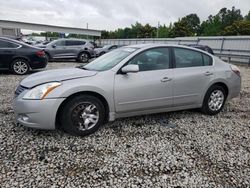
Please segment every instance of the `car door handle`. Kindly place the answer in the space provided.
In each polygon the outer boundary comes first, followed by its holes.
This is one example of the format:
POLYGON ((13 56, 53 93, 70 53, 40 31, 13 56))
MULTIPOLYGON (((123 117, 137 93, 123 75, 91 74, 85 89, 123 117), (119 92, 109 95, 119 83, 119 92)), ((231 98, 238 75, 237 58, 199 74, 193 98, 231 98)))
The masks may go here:
POLYGON ((213 73, 209 71, 208 71, 204 73, 205 76, 209 76, 214 74, 213 73))
POLYGON ((165 77, 160 81, 163 82, 171 81, 173 79, 166 77, 165 77))

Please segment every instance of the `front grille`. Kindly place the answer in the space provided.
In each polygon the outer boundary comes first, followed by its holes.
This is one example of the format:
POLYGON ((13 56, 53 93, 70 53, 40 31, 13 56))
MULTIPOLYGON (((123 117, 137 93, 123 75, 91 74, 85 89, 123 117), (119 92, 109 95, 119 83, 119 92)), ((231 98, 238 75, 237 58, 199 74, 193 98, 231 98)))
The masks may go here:
POLYGON ((23 91, 27 89, 27 88, 21 85, 19 85, 15 91, 15 97, 16 97, 22 93, 23 91))

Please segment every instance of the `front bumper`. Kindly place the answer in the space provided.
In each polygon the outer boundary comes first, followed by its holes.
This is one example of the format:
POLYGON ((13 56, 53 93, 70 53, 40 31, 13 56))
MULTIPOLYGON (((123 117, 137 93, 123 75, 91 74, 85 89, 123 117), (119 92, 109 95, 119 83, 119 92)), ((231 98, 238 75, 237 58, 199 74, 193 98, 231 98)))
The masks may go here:
POLYGON ((64 98, 49 99, 37 100, 25 100, 21 98, 24 95, 16 97, 13 101, 13 105, 16 122, 24 126, 37 129, 42 129, 51 130, 55 129, 56 117, 57 111, 61 103, 63 102, 64 98))

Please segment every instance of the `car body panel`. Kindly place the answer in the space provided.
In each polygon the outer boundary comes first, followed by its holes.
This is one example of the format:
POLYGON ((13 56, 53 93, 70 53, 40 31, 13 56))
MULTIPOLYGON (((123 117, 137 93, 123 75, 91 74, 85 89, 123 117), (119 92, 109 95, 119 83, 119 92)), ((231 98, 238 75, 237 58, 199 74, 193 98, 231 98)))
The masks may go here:
POLYGON ((170 79, 173 77, 173 73, 171 69, 164 69, 166 70, 148 71, 144 71, 136 73, 123 74, 119 74, 115 75, 114 92, 114 97, 116 109, 116 113, 121 113, 129 111, 134 111, 150 109, 150 108, 171 107, 173 104, 173 81, 170 79), (162 81, 165 77, 169 77, 170 81, 162 82, 162 81), (134 92, 127 92, 132 91, 134 92))
POLYGON ((33 74, 26 78, 22 80, 21 85, 27 87, 27 88, 31 88, 42 83, 45 83, 57 81, 59 82, 61 81, 79 78, 94 76, 94 75, 98 73, 94 71, 89 71, 76 68, 73 68, 69 69, 65 69, 49 70, 33 74))

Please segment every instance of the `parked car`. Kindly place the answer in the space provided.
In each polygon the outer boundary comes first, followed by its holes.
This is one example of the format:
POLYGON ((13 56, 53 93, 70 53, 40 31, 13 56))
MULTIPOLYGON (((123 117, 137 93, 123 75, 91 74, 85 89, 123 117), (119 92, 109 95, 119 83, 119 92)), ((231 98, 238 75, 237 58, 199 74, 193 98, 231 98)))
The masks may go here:
POLYGON ((79 68, 53 70, 40 72, 28 77, 21 81, 15 92, 14 107, 15 116, 18 123, 28 127, 43 129, 54 129, 60 127, 71 134, 83 136, 94 132, 108 120, 112 121, 118 118, 146 114, 180 110, 198 108, 202 110, 205 114, 214 115, 220 112, 224 105, 226 100, 238 96, 241 88, 241 78, 239 69, 236 66, 228 64, 216 57, 203 51, 185 46, 169 45, 143 44, 119 48, 98 58, 86 65, 79 68))
POLYGON ((41 45, 38 47, 44 48, 48 61, 55 59, 75 59, 81 63, 85 63, 89 61, 89 59, 95 57, 94 47, 89 41, 80 39, 59 39, 51 42, 46 45, 41 45))
POLYGON ((0 38, 0 69, 3 70, 10 70, 14 73, 19 75, 23 75, 28 73, 31 69, 36 69, 45 68, 47 64, 47 63, 44 50, 31 46, 19 41, 7 38, 1 37, 0 38))
POLYGON ((118 45, 106 45, 101 48, 95 48, 95 53, 97 57, 102 55, 113 50, 118 48, 118 45))
POLYGON ((214 55, 214 53, 212 49, 208 46, 207 45, 203 45, 189 44, 188 46, 195 48, 200 49, 209 53, 213 55, 214 55))

